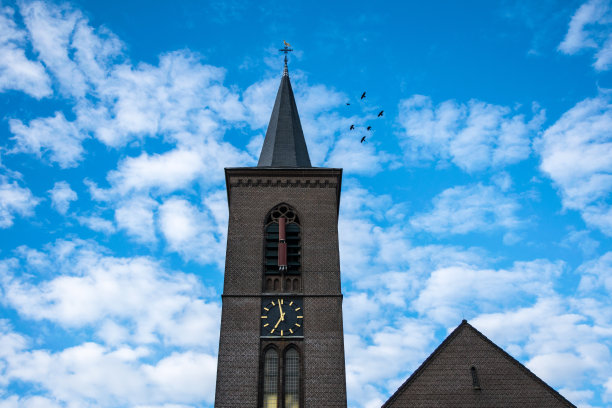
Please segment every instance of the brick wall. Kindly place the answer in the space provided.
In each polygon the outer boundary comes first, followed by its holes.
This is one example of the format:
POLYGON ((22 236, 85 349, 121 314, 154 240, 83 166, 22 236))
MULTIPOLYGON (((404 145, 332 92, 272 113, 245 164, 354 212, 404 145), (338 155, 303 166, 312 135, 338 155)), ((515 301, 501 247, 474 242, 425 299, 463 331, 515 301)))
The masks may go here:
POLYGON ((239 168, 226 170, 229 206, 229 220, 221 330, 217 376, 215 407, 257 406, 260 341, 259 321, 262 291, 264 236, 264 220, 269 211, 279 203, 285 203, 297 210, 302 230, 302 291, 299 295, 304 297, 304 339, 294 341, 301 347, 303 360, 304 407, 346 407, 345 376, 337 221, 341 176, 341 169, 298 169, 239 168))

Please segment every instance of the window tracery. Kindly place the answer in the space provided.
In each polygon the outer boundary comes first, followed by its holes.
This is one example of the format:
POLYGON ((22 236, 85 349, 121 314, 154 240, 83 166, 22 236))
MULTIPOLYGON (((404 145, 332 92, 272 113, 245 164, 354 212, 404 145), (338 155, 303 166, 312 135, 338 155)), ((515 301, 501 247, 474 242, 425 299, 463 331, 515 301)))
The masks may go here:
POLYGON ((294 209, 289 205, 282 203, 273 208, 266 217, 265 226, 264 290, 268 292, 301 292, 301 229, 299 217, 294 209))
POLYGON ((277 350, 273 348, 268 348, 265 352, 264 356, 263 383, 263 408, 278 408, 278 382, 279 362, 277 350))
POLYGON ((301 372, 302 372, 300 351, 296 344, 290 344, 286 346, 275 344, 269 344, 263 348, 262 370, 262 379, 260 384, 262 408, 300 408, 302 405, 302 383, 301 372))

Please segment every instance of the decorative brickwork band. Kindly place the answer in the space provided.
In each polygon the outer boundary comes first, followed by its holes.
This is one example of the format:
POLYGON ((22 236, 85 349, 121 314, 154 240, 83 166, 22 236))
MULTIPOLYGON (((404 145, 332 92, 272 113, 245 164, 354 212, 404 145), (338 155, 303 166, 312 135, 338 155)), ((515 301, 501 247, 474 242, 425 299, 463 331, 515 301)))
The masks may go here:
POLYGON ((310 188, 337 188, 339 184, 328 180, 285 180, 279 179, 275 180, 267 179, 266 180, 260 179, 239 179, 230 184, 230 187, 287 187, 310 188))

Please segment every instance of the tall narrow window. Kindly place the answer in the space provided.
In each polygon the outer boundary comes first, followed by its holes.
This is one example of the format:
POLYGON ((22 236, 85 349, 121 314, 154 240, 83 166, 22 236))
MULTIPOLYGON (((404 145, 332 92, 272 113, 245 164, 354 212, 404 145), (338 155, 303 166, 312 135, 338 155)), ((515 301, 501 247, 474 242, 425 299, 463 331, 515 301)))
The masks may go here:
POLYGON ((299 402, 300 388, 300 381, 299 352, 294 348, 290 348, 285 355, 285 361, 284 396, 285 403, 284 408, 299 408, 300 404, 299 402))
POLYGON ((301 253, 301 231, 299 218, 294 210, 286 204, 280 204, 271 210, 266 219, 265 231, 264 290, 269 291, 275 291, 296 292, 300 291, 301 253), (276 287, 276 282, 282 283, 282 287, 276 287))
POLYGON ((473 389, 475 390, 479 390, 481 389, 479 380, 477 370, 475 366, 471 366, 470 371, 471 372, 473 389))
POLYGON ((270 348, 265 352, 264 363, 263 399, 263 408, 278 408, 278 379, 279 363, 278 354, 275 349, 270 348))

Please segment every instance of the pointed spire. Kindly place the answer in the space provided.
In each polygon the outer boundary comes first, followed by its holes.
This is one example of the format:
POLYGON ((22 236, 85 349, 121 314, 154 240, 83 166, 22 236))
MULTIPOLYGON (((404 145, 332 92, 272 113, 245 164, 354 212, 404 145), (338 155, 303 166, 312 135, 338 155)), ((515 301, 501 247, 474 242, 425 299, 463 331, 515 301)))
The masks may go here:
POLYGON ((258 167, 312 167, 310 161, 291 84, 289 78, 286 54, 283 73, 263 145, 259 160, 258 167))
POLYGON ((284 63, 283 77, 287 76, 287 77, 289 76, 288 72, 287 57, 285 54, 284 63))

